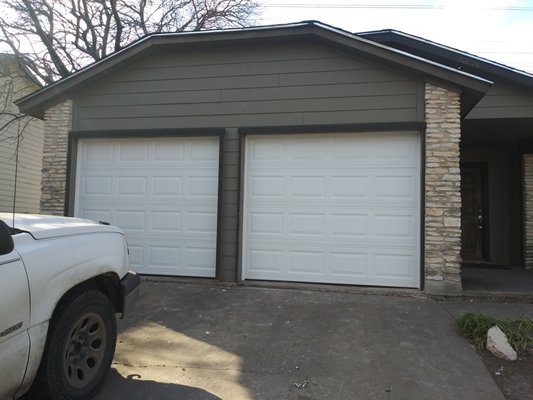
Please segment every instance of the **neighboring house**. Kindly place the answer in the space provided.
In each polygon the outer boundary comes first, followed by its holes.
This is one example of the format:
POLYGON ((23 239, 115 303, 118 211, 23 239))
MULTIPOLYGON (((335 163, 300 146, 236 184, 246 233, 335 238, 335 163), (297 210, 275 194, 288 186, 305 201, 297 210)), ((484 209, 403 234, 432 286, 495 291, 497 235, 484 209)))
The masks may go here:
POLYGON ((352 34, 314 21, 285 25, 221 31, 150 35, 123 50, 17 102, 23 112, 45 120, 45 144, 42 211, 107 221, 122 227, 128 234, 132 264, 143 274, 213 277, 223 281, 266 280, 419 288, 431 293, 461 293, 461 251, 468 261, 521 265, 533 235, 529 230, 531 171, 527 152, 533 114, 533 76, 413 37, 426 52, 400 50, 402 34, 392 32, 384 46, 381 33, 352 34), (464 60, 460 69, 451 61, 452 57, 464 60), (464 71, 474 63, 477 69, 464 71), (465 205, 462 224, 461 204, 465 205))
POLYGON ((19 111, 13 102, 18 99, 33 92, 41 87, 29 71, 19 65, 14 55, 0 53, 0 212, 13 212, 14 194, 16 187, 16 211, 26 213, 38 213, 40 209, 41 187, 41 176, 44 134, 43 128, 44 124, 42 120, 26 117, 19 120, 14 120, 19 111), (18 172, 15 167, 17 156, 17 141, 18 143, 18 172), (17 171, 17 177, 15 186, 15 175, 17 171))

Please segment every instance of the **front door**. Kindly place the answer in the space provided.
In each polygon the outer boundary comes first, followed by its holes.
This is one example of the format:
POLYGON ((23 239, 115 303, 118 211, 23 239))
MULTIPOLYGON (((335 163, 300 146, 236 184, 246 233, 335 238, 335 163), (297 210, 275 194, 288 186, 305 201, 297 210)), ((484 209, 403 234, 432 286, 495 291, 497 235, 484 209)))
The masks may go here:
POLYGON ((463 262, 478 262, 485 260, 485 235, 487 218, 486 217, 484 195, 485 188, 484 186, 485 168, 483 164, 466 164, 461 166, 461 182, 462 204, 461 216, 462 238, 462 249, 461 253, 463 262))

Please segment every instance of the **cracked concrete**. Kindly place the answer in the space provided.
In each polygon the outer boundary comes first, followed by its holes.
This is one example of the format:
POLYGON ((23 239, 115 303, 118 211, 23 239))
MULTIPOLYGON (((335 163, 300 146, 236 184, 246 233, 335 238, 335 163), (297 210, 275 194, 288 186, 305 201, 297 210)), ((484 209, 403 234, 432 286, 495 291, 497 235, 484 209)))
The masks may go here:
POLYGON ((120 334, 111 373, 96 400, 118 399, 139 400, 156 399, 203 400, 226 399, 230 400, 355 399, 471 399, 500 400, 504 398, 474 350, 454 329, 452 316, 433 299, 287 289, 280 289, 143 281, 141 298, 134 314, 119 324, 120 334))

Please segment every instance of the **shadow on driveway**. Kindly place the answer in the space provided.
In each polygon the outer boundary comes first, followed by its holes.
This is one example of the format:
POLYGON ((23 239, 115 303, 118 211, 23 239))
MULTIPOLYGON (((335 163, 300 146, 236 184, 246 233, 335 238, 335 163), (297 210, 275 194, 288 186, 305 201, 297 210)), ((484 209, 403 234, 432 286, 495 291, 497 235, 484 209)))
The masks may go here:
POLYGON ((107 377, 104 390, 100 392, 97 398, 101 400, 115 400, 119 399, 138 400, 221 400, 221 398, 209 393, 205 390, 180 384, 166 383, 157 382, 152 380, 141 380, 139 375, 131 375, 124 377, 118 373, 116 369, 112 368, 107 377))
POLYGON ((291 400, 353 399, 400 400, 424 399, 439 400, 465 399, 504 400, 503 396, 473 348, 456 332, 451 314, 432 299, 299 290, 143 281, 141 298, 133 314, 120 324, 120 334, 113 366, 116 370, 95 399, 162 399, 291 400))

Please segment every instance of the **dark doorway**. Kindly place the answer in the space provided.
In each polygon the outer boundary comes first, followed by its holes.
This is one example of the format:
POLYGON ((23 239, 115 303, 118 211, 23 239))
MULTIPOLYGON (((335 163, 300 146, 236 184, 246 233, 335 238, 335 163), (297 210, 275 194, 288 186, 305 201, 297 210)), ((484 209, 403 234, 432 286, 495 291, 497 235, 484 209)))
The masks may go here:
POLYGON ((461 179, 462 207, 461 212, 462 244, 461 255, 464 263, 479 263, 486 260, 486 232, 488 232, 488 228, 486 196, 486 168, 485 164, 479 163, 470 163, 461 165, 461 179))

